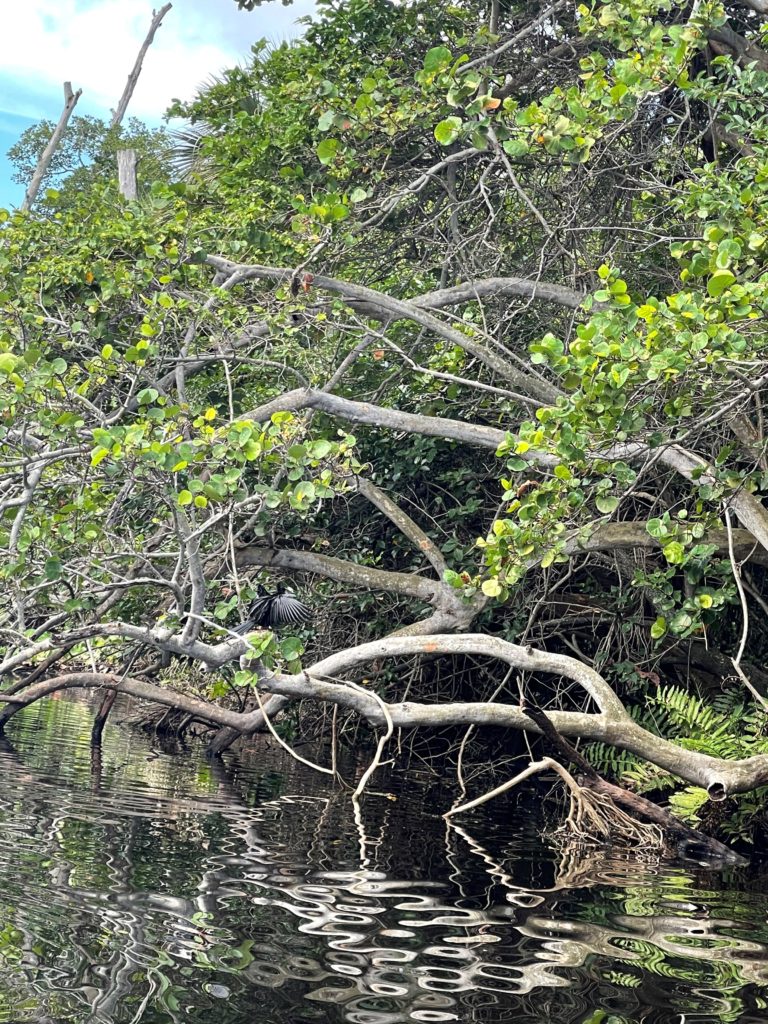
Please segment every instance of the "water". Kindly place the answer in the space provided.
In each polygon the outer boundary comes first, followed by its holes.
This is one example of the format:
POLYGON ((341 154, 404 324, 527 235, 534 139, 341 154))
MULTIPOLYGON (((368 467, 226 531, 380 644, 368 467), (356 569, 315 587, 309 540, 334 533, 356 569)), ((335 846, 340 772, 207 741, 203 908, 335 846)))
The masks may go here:
POLYGON ((89 747, 90 712, 85 704, 50 699, 15 719, 9 745, 0 748, 0 1022, 84 1022, 248 1024, 394 1024, 409 1021, 514 1021, 522 1024, 690 1024, 707 1021, 768 1022, 768 897, 761 867, 724 873, 616 856, 558 857, 538 838, 534 810, 502 802, 465 817, 459 829, 446 827, 439 814, 450 806, 452 789, 429 776, 406 781, 376 777, 372 788, 392 793, 368 797, 357 823, 347 795, 272 748, 213 767, 195 750, 169 756, 135 733, 109 726, 101 763, 92 763, 89 747))

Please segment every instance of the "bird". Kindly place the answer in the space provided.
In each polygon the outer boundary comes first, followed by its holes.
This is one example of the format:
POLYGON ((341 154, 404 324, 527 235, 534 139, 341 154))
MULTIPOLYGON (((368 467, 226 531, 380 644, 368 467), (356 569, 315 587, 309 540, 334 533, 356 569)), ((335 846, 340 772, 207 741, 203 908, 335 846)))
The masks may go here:
POLYGON ((256 628, 279 628, 285 625, 300 625, 312 619, 311 610, 281 583, 275 593, 271 593, 260 583, 257 588, 257 596, 251 604, 245 621, 234 627, 234 632, 243 635, 256 628))

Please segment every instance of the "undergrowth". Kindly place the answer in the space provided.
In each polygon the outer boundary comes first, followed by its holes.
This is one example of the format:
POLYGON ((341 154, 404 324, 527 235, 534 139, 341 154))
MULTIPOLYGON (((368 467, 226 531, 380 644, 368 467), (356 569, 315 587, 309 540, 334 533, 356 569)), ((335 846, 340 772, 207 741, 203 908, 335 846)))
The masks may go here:
MULTIPOLYGON (((672 740, 684 748, 728 760, 741 759, 768 752, 768 715, 759 707, 744 701, 742 693, 733 690, 705 699, 676 685, 667 685, 646 693, 644 706, 637 705, 629 709, 631 716, 643 727, 656 734, 672 740)), ((670 810, 686 822, 715 833, 722 839, 751 844, 768 830, 766 811, 767 786, 713 804, 704 788, 693 786, 680 787, 677 777, 629 752, 618 750, 602 743, 589 743, 582 751, 596 770, 617 780, 634 791, 643 794, 665 794, 670 810)))

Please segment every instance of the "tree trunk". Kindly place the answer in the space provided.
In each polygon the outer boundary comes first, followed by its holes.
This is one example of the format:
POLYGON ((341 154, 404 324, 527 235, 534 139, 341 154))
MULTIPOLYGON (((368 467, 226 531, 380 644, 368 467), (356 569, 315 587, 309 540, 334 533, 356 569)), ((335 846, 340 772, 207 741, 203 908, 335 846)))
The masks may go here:
POLYGON ((25 194, 21 207, 21 211, 28 211, 34 202, 45 174, 62 137, 69 119, 82 93, 82 89, 78 89, 76 93, 72 92, 71 82, 64 82, 64 89, 65 104, 56 127, 40 157, 25 194))
POLYGON ((117 160, 119 187, 121 195, 128 200, 136 200, 138 193, 136 167, 137 162, 136 151, 132 149, 119 149, 117 153, 117 160))
POLYGON ((154 38, 155 33, 165 15, 172 7, 172 3, 167 3, 157 12, 153 12, 153 19, 148 33, 140 49, 133 68, 128 78, 125 88, 112 118, 110 128, 116 128, 121 124, 140 75, 145 55, 154 38))

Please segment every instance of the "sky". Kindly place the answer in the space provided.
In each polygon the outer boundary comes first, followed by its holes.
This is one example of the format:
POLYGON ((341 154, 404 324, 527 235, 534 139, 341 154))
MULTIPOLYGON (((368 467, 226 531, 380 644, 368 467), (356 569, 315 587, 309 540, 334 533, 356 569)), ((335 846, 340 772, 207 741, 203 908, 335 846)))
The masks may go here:
MULTIPOLYGON (((153 8, 160 9, 164 0, 20 0, 3 5, 4 52, 0 61, 0 207, 12 207, 20 204, 24 187, 11 182, 12 169, 5 155, 26 127, 44 118, 57 121, 63 105, 63 81, 70 80, 74 89, 83 88, 75 113, 106 117, 118 101, 152 19, 153 8)), ((173 98, 189 99, 210 76, 246 60, 252 44, 262 37, 278 42, 302 31, 295 19, 312 11, 313 0, 296 0, 289 8, 274 0, 251 12, 239 11, 235 0, 173 0, 173 8, 167 13, 148 52, 127 113, 157 124, 173 98)))

